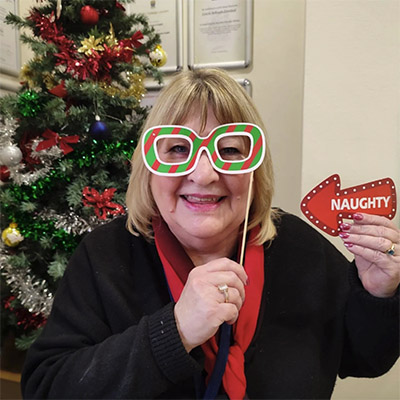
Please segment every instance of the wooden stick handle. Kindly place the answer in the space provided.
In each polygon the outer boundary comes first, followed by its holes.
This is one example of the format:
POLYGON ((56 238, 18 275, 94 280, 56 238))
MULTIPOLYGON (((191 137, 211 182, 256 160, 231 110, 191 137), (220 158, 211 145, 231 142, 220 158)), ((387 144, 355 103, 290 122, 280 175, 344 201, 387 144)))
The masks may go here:
POLYGON ((254 171, 252 171, 250 177, 247 200, 245 217, 243 229, 241 248, 240 259, 239 263, 242 267, 243 266, 244 254, 245 252, 246 238, 248 223, 249 215, 249 211, 251 203, 252 187, 253 185, 254 171))

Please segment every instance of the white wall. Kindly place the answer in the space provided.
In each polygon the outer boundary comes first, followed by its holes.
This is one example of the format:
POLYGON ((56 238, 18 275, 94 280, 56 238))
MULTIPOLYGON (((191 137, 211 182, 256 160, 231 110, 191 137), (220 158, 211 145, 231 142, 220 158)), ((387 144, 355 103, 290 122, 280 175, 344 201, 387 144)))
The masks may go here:
MULTIPOLYGON (((252 83, 254 99, 267 127, 276 172, 276 192, 274 204, 298 215, 301 198, 321 180, 333 173, 340 173, 343 187, 356 185, 390 175, 400 189, 400 134, 399 130, 400 90, 400 2, 396 0, 254 0, 254 45, 253 64, 247 69, 229 71, 233 77, 249 79, 252 83)), ((337 400, 354 399, 400 399, 400 367, 398 362, 390 373, 378 379, 352 379, 338 380, 333 398, 337 400)), ((22 14, 30 7, 36 4, 36 0, 19 0, 22 14)), ((33 55, 23 47, 21 54, 23 63, 33 55)), ((342 252, 346 252, 340 241, 330 238, 342 252)))
MULTIPOLYGON (((323 179, 334 173, 340 173, 343 188, 386 177, 392 177, 398 190, 400 186, 400 135, 399 126, 400 90, 400 2, 396 0, 307 0, 306 9, 304 107, 304 115, 302 149, 302 175, 301 190, 304 195, 323 179)), ((338 380, 333 399, 400 399, 400 362, 386 376, 376 379, 352 379, 338 380)), ((345 254, 347 252, 338 239, 335 243, 345 254)))

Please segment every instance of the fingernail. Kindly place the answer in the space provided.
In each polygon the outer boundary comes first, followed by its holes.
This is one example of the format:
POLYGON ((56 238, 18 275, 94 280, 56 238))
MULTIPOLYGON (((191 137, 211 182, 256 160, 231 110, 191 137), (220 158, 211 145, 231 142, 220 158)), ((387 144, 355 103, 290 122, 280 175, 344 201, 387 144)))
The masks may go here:
POLYGON ((363 215, 358 213, 356 213, 353 215, 353 219, 359 221, 361 221, 363 219, 363 215))
POLYGON ((349 248, 353 247, 353 244, 351 243, 345 242, 344 245, 345 247, 349 248))
POLYGON ((351 225, 347 223, 344 223, 340 224, 340 226, 341 230, 348 231, 346 230, 350 230, 351 226, 351 225))
POLYGON ((349 237, 349 234, 344 232, 340 232, 339 235, 342 239, 345 239, 349 237))

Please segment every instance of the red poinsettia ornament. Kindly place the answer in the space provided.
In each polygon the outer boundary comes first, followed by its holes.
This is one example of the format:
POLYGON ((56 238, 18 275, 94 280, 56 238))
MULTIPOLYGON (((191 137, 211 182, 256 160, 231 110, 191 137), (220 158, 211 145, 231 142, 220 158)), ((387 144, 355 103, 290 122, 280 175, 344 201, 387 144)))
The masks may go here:
POLYGON ((108 214, 113 215, 125 214, 125 211, 122 205, 115 203, 111 201, 117 188, 111 188, 105 189, 103 193, 101 194, 96 190, 87 186, 83 190, 82 194, 83 196, 82 200, 83 204, 87 207, 94 207, 95 212, 98 218, 102 220, 106 220, 108 214))

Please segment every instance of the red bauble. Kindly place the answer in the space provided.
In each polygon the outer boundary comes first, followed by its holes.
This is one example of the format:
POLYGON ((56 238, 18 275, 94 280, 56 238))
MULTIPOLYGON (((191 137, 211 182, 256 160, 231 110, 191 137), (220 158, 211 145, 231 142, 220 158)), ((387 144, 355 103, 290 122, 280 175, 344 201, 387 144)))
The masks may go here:
POLYGON ((92 6, 86 5, 88 6, 83 6, 80 11, 80 17, 82 22, 87 25, 96 25, 99 19, 99 14, 96 9, 95 10, 92 6))
POLYGON ((3 182, 7 182, 10 176, 10 172, 7 166, 3 165, 0 168, 0 180, 3 182))

